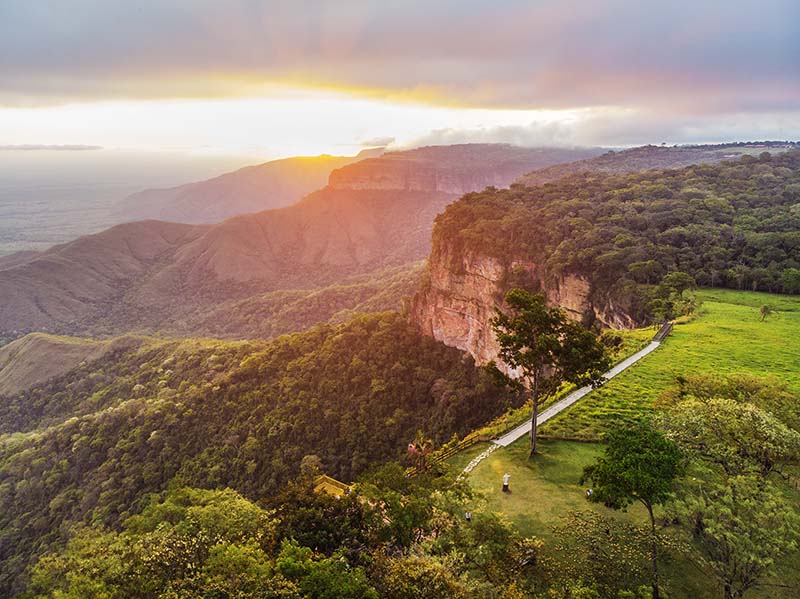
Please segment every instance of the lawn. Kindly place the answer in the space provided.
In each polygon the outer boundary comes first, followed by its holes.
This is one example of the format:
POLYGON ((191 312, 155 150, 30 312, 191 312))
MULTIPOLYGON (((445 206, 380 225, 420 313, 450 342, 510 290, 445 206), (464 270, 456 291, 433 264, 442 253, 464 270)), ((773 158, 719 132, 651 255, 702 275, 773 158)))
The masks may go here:
MULTIPOLYGON (((578 484, 583 468, 604 452, 601 444, 553 440, 539 441, 539 453, 534 460, 528 460, 528 438, 524 437, 507 448, 498 448, 479 464, 467 478, 471 486, 479 495, 471 512, 476 513, 483 509, 504 514, 525 536, 535 536, 545 540, 545 553, 556 557, 550 550, 556 543, 553 527, 561 523, 561 516, 570 511, 593 510, 604 515, 644 524, 647 520, 646 511, 636 503, 625 512, 615 511, 585 500, 585 487, 578 484), (510 494, 502 493, 502 478, 505 473, 510 474, 510 494)), ((708 578, 693 564, 678 557, 677 561, 662 563, 662 570, 670 597, 692 597, 696 599, 715 599, 721 595, 713 589, 708 578)), ((800 585, 800 553, 796 553, 778 567, 778 580, 783 584, 800 585)), ((479 444, 449 459, 449 463, 459 472, 474 457, 486 449, 489 444, 479 444)), ((752 599, 770 599, 776 596, 774 587, 764 587, 747 594, 752 599)), ((787 589, 780 589, 782 599, 798 598, 797 594, 787 589)), ((798 492, 790 491, 796 499, 798 492)))
MULTIPOLYGON (((698 292, 703 304, 692 320, 676 326, 673 333, 658 350, 542 427, 540 431, 549 436, 595 439, 610 425, 634 419, 648 412, 659 393, 675 384, 676 376, 697 373, 747 373, 760 376, 775 376, 800 395, 800 297, 711 289, 698 292), (762 323, 758 308, 765 303, 780 313, 762 323)), ((472 471, 467 480, 479 496, 472 512, 485 509, 505 514, 525 535, 535 535, 545 540, 546 548, 555 542, 553 528, 568 511, 591 509, 615 517, 641 522, 647 518, 642 507, 632 506, 628 512, 616 512, 585 500, 585 488, 579 484, 582 469, 603 452, 602 444, 561 440, 541 440, 540 453, 534 461, 528 460, 528 438, 524 437, 510 447, 496 449, 472 471), (511 494, 502 494, 502 476, 510 473, 511 494)), ((706 576, 687 561, 664 565, 670 596, 703 599, 719 596, 706 576)), ((800 587, 800 555, 799 551, 778 568, 778 580, 785 585, 800 587)), ((461 471, 471 459, 486 449, 488 444, 478 444, 448 460, 456 471, 461 471)), ((766 587, 752 591, 751 599, 765 599, 777 596, 788 598, 800 596, 787 588, 766 587)), ((638 331, 625 334, 631 350, 653 331, 638 331)), ((797 490, 786 490, 797 500, 797 490)))
MULTIPOLYGON (((571 511, 593 510, 604 515, 643 524, 647 523, 647 514, 641 506, 633 505, 625 512, 611 510, 601 505, 588 502, 585 497, 585 487, 579 484, 583 468, 593 462, 603 451, 601 444, 551 440, 539 442, 539 455, 533 460, 528 460, 528 438, 523 438, 506 448, 497 449, 478 465, 467 479, 480 498, 472 510, 475 514, 482 509, 503 513, 525 536, 535 536, 545 540, 545 553, 559 559, 551 550, 557 544, 553 527, 561 523, 561 517, 571 511), (502 493, 502 475, 509 473, 511 494, 502 493)), ((710 599, 715 596, 704 588, 708 583, 690 563, 672 563, 663 565, 671 597, 693 597, 697 599, 710 599)), ((483 445, 453 457, 449 463, 460 470, 476 455, 487 447, 483 445)))
MULTIPOLYGON (((578 484, 583 468, 593 462, 603 452, 600 444, 563 441, 542 441, 538 450, 539 454, 535 460, 528 460, 528 436, 508 447, 496 450, 480 463, 469 476, 470 485, 485 498, 489 509, 503 513, 512 520, 523 534, 541 537, 547 541, 552 539, 552 526, 558 522, 559 516, 569 511, 591 509, 608 513, 605 507, 585 501, 585 488, 578 484), (502 478, 505 473, 510 474, 510 494, 502 493, 502 478)), ((462 452, 449 461, 459 471, 476 455, 485 449, 489 444, 481 444, 467 452, 462 452)), ((646 514, 634 509, 620 517, 644 518, 646 514)))
POLYGON ((677 377, 700 373, 746 373, 759 376, 772 376, 787 383, 791 389, 800 394, 800 297, 716 289, 697 292, 703 303, 692 320, 675 326, 672 334, 658 350, 582 400, 570 409, 543 425, 541 431, 543 435, 557 438, 596 439, 609 425, 631 421, 648 412, 653 402, 662 391, 674 385, 677 377), (759 309, 765 303, 779 312, 761 323, 759 309))

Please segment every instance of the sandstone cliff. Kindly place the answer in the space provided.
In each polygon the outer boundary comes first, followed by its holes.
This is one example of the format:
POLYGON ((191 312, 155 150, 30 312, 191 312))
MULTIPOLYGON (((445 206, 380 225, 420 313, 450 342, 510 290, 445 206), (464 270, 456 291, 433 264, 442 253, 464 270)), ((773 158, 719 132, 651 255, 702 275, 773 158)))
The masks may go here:
POLYGON ((434 242, 425 277, 411 304, 410 317, 421 332, 449 345, 469 352, 480 365, 498 359, 499 346, 489 324, 497 308, 503 308, 503 296, 512 287, 541 288, 551 304, 563 308, 571 318, 578 320, 592 318, 607 328, 633 328, 635 322, 609 302, 597 306, 593 301, 591 287, 587 278, 571 275, 548 282, 534 263, 520 256, 508 256, 503 260, 471 250, 462 249, 445 239, 437 239, 434 234, 434 242))
POLYGON ((347 157, 324 155, 312 157, 293 157, 247 167, 207 180, 164 189, 149 189, 133 194, 114 206, 112 211, 115 218, 120 222, 125 222, 150 219, 191 224, 213 224, 235 216, 288 206, 325 185, 332 170, 363 159, 380 155, 382 149, 361 151, 357 156, 347 157))
POLYGON ((329 186, 335 189, 362 190, 391 190, 414 191, 460 195, 490 187, 506 187, 522 174, 532 169, 597 155, 600 149, 525 148, 502 144, 462 144, 451 146, 430 146, 404 151, 387 153, 378 158, 370 158, 334 170, 329 177, 329 186))

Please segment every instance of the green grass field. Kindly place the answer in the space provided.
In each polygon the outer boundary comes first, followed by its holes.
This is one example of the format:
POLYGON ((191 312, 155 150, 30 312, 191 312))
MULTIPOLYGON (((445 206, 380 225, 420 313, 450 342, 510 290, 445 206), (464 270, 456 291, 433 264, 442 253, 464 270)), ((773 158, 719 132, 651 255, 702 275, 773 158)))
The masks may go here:
MULTIPOLYGON (((539 455, 533 460, 528 459, 528 438, 524 437, 509 447, 496 449, 472 471, 467 479, 478 497, 471 512, 476 513, 483 509, 504 514, 524 535, 538 537, 545 540, 545 553, 554 557, 552 550, 557 541, 553 528, 561 522, 561 517, 571 511, 593 510, 604 515, 643 524, 647 522, 645 509, 636 503, 625 512, 615 511, 585 500, 585 489, 579 482, 583 468, 593 462, 603 451, 602 444, 553 440, 539 441, 539 455), (510 474, 510 495, 502 492, 502 478, 505 473, 510 474)), ((716 599, 720 594, 696 565, 678 556, 676 561, 666 561, 662 566, 665 587, 672 598, 716 599)), ((777 582, 800 589, 800 551, 778 565, 777 582)), ((752 599, 798 599, 800 591, 766 586, 747 595, 752 599)), ((461 471, 471 459, 486 449, 487 444, 479 444, 453 457, 449 462, 455 471, 461 471)), ((800 504, 800 493, 788 490, 800 504)))
MULTIPOLYGON (((585 488, 578 484, 584 467, 593 462, 603 451, 600 444, 563 441, 542 441, 539 455, 534 461, 528 460, 528 436, 508 447, 496 450, 480 463, 469 476, 470 485, 486 499, 488 508, 503 513, 512 520, 523 534, 537 536, 546 540, 552 540, 552 526, 558 523, 559 516, 569 511, 590 509, 607 513, 605 507, 585 501, 585 488), (502 493, 502 477, 507 472, 510 476, 511 494, 502 493)), ((460 471, 476 455, 486 449, 487 444, 481 444, 454 457, 450 463, 460 471)), ((644 518, 647 514, 633 510, 620 516, 627 518, 644 518)))
MULTIPOLYGON (((775 376, 800 395, 800 297, 712 289, 699 292, 703 305, 691 321, 678 325, 661 348, 542 427, 542 432, 550 436, 595 439, 610 425, 637 418, 651 409, 652 402, 664 390, 675 384, 676 376, 697 373, 747 373, 760 376, 775 376), (760 323, 759 307, 766 303, 780 314, 760 323)), ((583 468, 603 452, 601 444, 560 440, 540 440, 540 455, 533 461, 528 460, 528 438, 524 437, 510 447, 497 449, 478 465, 466 479, 479 496, 473 511, 484 509, 503 513, 526 535, 534 535, 544 539, 546 547, 555 541, 553 527, 559 524, 561 516, 569 511, 590 509, 619 518, 642 522, 647 518, 642 507, 632 506, 628 512, 616 512, 586 501, 585 490, 579 483, 583 468), (511 494, 501 493, 502 477, 505 472, 511 475, 511 494)), ((664 565, 666 585, 671 597, 692 597, 703 599, 721 596, 706 577, 691 563, 679 561, 664 565)), ((800 589, 800 551, 778 567, 778 580, 783 584, 800 589)), ((800 594, 787 588, 764 587, 749 594, 752 599, 797 598, 800 594)), ((455 471, 461 471, 471 459, 486 449, 487 444, 478 444, 448 460, 455 471)), ((636 341, 653 334, 651 330, 628 333, 626 340, 634 351, 636 341)), ((788 490, 800 505, 800 493, 788 490)))
MULTIPOLYGON (((593 510, 604 515, 643 524, 647 523, 647 514, 642 506, 634 505, 624 512, 611 510, 601 505, 588 502, 585 497, 585 487, 578 484, 584 467, 592 463, 603 451, 601 444, 564 441, 540 441, 538 457, 532 461, 528 459, 528 438, 524 437, 509 447, 496 450, 478 465, 467 478, 479 498, 472 513, 483 509, 503 513, 525 536, 535 536, 545 541, 545 553, 556 558, 552 550, 557 541, 553 527, 561 523, 561 517, 571 511, 593 510), (511 494, 502 493, 502 477, 505 472, 511 475, 510 484, 511 494)), ((670 597, 692 597, 696 599, 710 599, 717 596, 706 589, 707 583, 701 574, 689 563, 664 564, 664 572, 670 597)), ((459 471, 476 455, 485 449, 486 445, 482 444, 453 458, 450 462, 459 471)))
POLYGON ((707 373, 746 373, 759 376, 773 376, 787 383, 791 389, 800 394, 800 297, 716 289, 709 289, 697 293, 703 303, 691 321, 676 325, 670 337, 658 350, 582 400, 570 409, 542 426, 542 435, 556 438, 595 439, 610 425, 627 422, 637 418, 651 409, 652 402, 666 389, 674 385, 678 376, 707 373), (761 323, 759 309, 765 303, 779 312, 761 323))

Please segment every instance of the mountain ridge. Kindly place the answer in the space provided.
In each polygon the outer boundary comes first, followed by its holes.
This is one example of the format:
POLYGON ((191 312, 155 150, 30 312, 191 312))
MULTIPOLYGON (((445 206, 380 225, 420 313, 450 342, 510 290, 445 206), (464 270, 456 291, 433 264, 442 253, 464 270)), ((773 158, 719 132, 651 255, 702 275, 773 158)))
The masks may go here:
POLYGON ((657 169, 679 169, 695 164, 716 164, 723 161, 735 159, 745 155, 751 155, 766 151, 782 151, 800 147, 797 142, 764 141, 762 142, 741 142, 722 144, 666 146, 647 145, 619 150, 612 150, 600 155, 569 163, 550 166, 529 173, 517 179, 515 183, 527 186, 536 186, 555 181, 566 176, 584 173, 624 173, 657 169))
POLYGON ((335 169, 382 153, 382 148, 361 150, 356 156, 349 157, 328 155, 291 157, 245 167, 203 181, 187 183, 176 187, 148 189, 129 195, 114 206, 112 212, 115 217, 123 222, 152 219, 191 224, 213 224, 241 214, 254 213, 269 209, 288 206, 315 190, 325 185, 331 172, 335 169))
POLYGON ((426 177, 439 169, 445 174, 473 172, 485 153, 488 157, 479 174, 463 181, 465 191, 481 189, 487 183, 502 181, 508 183, 537 163, 559 160, 584 150, 559 150, 548 159, 548 151, 487 144, 455 146, 432 146, 350 164, 330 176, 339 183, 321 188, 291 206, 233 217, 213 226, 146 221, 124 224, 39 253, 16 258, 0 271, 0 295, 7 299, 0 308, 0 336, 12 338, 33 330, 82 335, 97 332, 101 320, 104 334, 119 334, 133 329, 142 332, 158 330, 161 323, 224 302, 282 289, 310 289, 332 284, 356 275, 417 262, 428 255, 434 217, 459 195, 434 187, 411 188, 407 185, 354 188, 343 181, 363 181, 366 172, 381 181, 384 163, 403 164, 403 169, 426 177), (363 162, 373 166, 365 172, 363 162))

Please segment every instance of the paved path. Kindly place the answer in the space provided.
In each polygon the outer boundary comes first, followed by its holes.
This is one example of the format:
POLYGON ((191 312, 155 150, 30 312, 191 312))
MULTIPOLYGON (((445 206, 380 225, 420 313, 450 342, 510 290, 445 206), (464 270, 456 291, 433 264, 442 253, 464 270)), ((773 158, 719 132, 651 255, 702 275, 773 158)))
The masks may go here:
MULTIPOLYGON (((593 390, 592 386, 584 386, 539 413, 537 420, 539 426, 551 418, 575 403, 593 390)), ((648 346, 619 363, 610 370, 604 374, 604 379, 609 380, 625 370, 660 346, 660 342, 652 341, 648 346)), ((528 421, 498 438, 492 441, 495 445, 504 447, 509 445, 525 435, 530 435, 532 422, 528 421)))

